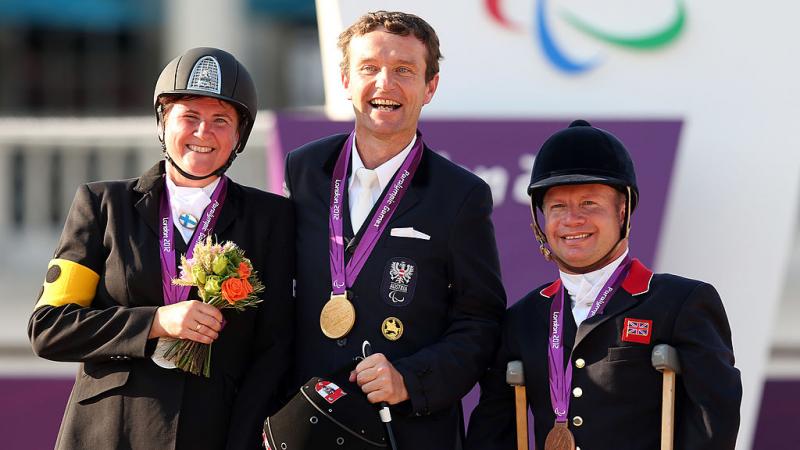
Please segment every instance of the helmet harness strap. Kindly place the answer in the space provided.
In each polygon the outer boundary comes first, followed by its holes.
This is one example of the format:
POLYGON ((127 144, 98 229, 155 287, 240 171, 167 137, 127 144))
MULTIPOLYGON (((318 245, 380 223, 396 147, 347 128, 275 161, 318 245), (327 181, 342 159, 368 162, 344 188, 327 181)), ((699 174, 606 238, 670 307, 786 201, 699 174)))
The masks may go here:
POLYGON ((611 260, 612 256, 622 244, 630 236, 631 218, 632 190, 630 186, 626 186, 626 205, 624 222, 621 228, 621 234, 620 238, 614 246, 602 257, 596 262, 584 267, 577 267, 569 265, 549 249, 545 244, 547 244, 547 239, 538 222, 538 218, 535 209, 535 202, 533 194, 531 197, 531 207, 532 221, 531 226, 539 246, 539 250, 546 261, 554 261, 561 267, 571 272, 580 274, 592 272, 601 268, 608 264, 611 260))

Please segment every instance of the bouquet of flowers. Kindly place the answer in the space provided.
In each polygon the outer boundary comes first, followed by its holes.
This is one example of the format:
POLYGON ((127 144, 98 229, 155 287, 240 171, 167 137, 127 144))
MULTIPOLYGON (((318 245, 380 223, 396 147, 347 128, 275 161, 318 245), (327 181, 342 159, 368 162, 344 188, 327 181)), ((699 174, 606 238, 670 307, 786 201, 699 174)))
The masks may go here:
MULTIPOLYGON (((248 307, 252 307, 261 302, 257 295, 264 291, 264 286, 257 276, 249 259, 244 256, 244 251, 231 242, 213 243, 210 235, 205 241, 196 243, 192 259, 181 256, 181 277, 171 280, 176 285, 197 287, 199 296, 202 301, 221 310, 231 308, 241 311, 248 307)), ((164 354, 165 359, 172 362, 178 368, 196 375, 201 374, 210 378, 211 344, 204 344, 194 341, 181 339, 174 342, 164 354)))

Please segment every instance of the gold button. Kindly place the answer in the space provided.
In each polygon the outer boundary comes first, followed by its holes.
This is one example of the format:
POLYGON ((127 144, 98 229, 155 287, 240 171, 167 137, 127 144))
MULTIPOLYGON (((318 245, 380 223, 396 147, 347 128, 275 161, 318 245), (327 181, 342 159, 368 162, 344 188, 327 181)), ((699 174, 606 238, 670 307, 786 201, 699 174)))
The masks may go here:
POLYGON ((573 416, 572 422, 574 426, 579 427, 583 424, 583 420, 581 416, 575 416, 574 418, 573 416))
POLYGON ((578 398, 582 396, 582 389, 579 387, 575 387, 572 391, 574 397, 578 398))
POLYGON ((584 367, 585 365, 585 360, 581 358, 579 358, 575 360, 575 367, 579 368, 580 369, 584 367))

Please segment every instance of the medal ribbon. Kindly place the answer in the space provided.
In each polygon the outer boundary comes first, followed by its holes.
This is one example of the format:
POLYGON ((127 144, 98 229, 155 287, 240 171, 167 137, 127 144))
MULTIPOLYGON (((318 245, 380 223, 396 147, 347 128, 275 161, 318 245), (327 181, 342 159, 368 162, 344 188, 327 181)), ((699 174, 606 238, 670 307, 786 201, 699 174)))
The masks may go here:
MULTIPOLYGON (((556 415, 556 422, 566 422, 570 399, 570 392, 572 377, 572 364, 568 364, 565 370, 564 361, 563 334, 563 320, 565 297, 565 290, 563 284, 551 305, 550 312, 550 322, 551 330, 549 338, 548 359, 549 380, 551 404, 556 415)), ((627 255, 600 291, 592 304, 586 319, 602 313, 615 291, 619 288, 630 265, 630 257, 627 255)))
MULTIPOLYGON (((174 226, 168 191, 166 184, 161 195, 159 213, 159 223, 161 231, 159 238, 162 282, 162 289, 165 306, 187 300, 191 286, 177 286, 172 284, 172 279, 177 277, 177 267, 176 258, 174 254, 174 241, 173 236, 174 226)), ((220 210, 225 200, 227 189, 227 177, 223 175, 211 196, 211 201, 199 220, 199 224, 188 244, 186 258, 191 260, 196 242, 202 242, 213 230, 218 219, 220 210)))
POLYGON ((354 284, 356 278, 408 189, 421 159, 423 147, 421 133, 417 132, 417 140, 393 178, 389 189, 379 200, 379 206, 373 215, 364 223, 367 227, 346 266, 344 260, 343 213, 343 201, 347 180, 347 172, 355 134, 354 130, 346 141, 337 159, 332 178, 329 221, 329 249, 332 293, 336 295, 342 294, 354 284))

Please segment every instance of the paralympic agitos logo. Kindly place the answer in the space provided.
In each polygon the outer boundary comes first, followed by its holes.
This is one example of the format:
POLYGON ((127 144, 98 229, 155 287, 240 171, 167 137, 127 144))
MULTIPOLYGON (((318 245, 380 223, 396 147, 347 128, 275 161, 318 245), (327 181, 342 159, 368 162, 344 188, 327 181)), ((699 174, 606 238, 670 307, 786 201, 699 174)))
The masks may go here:
MULTIPOLYGON (((552 16, 549 10, 548 0, 534 0, 535 4, 531 31, 534 39, 538 44, 547 60, 556 68, 564 73, 578 74, 595 68, 601 61, 600 56, 579 58, 572 57, 556 37, 553 29, 552 18, 561 19, 579 33, 597 41, 631 51, 648 51, 660 49, 667 46, 676 40, 682 32, 686 21, 686 8, 683 0, 674 0, 674 11, 671 17, 659 25, 638 33, 627 33, 607 28, 588 20, 569 10, 561 10, 552 16)), ((484 0, 486 9, 493 21, 509 31, 517 32, 523 29, 521 25, 507 18, 501 10, 501 0, 484 0)))

